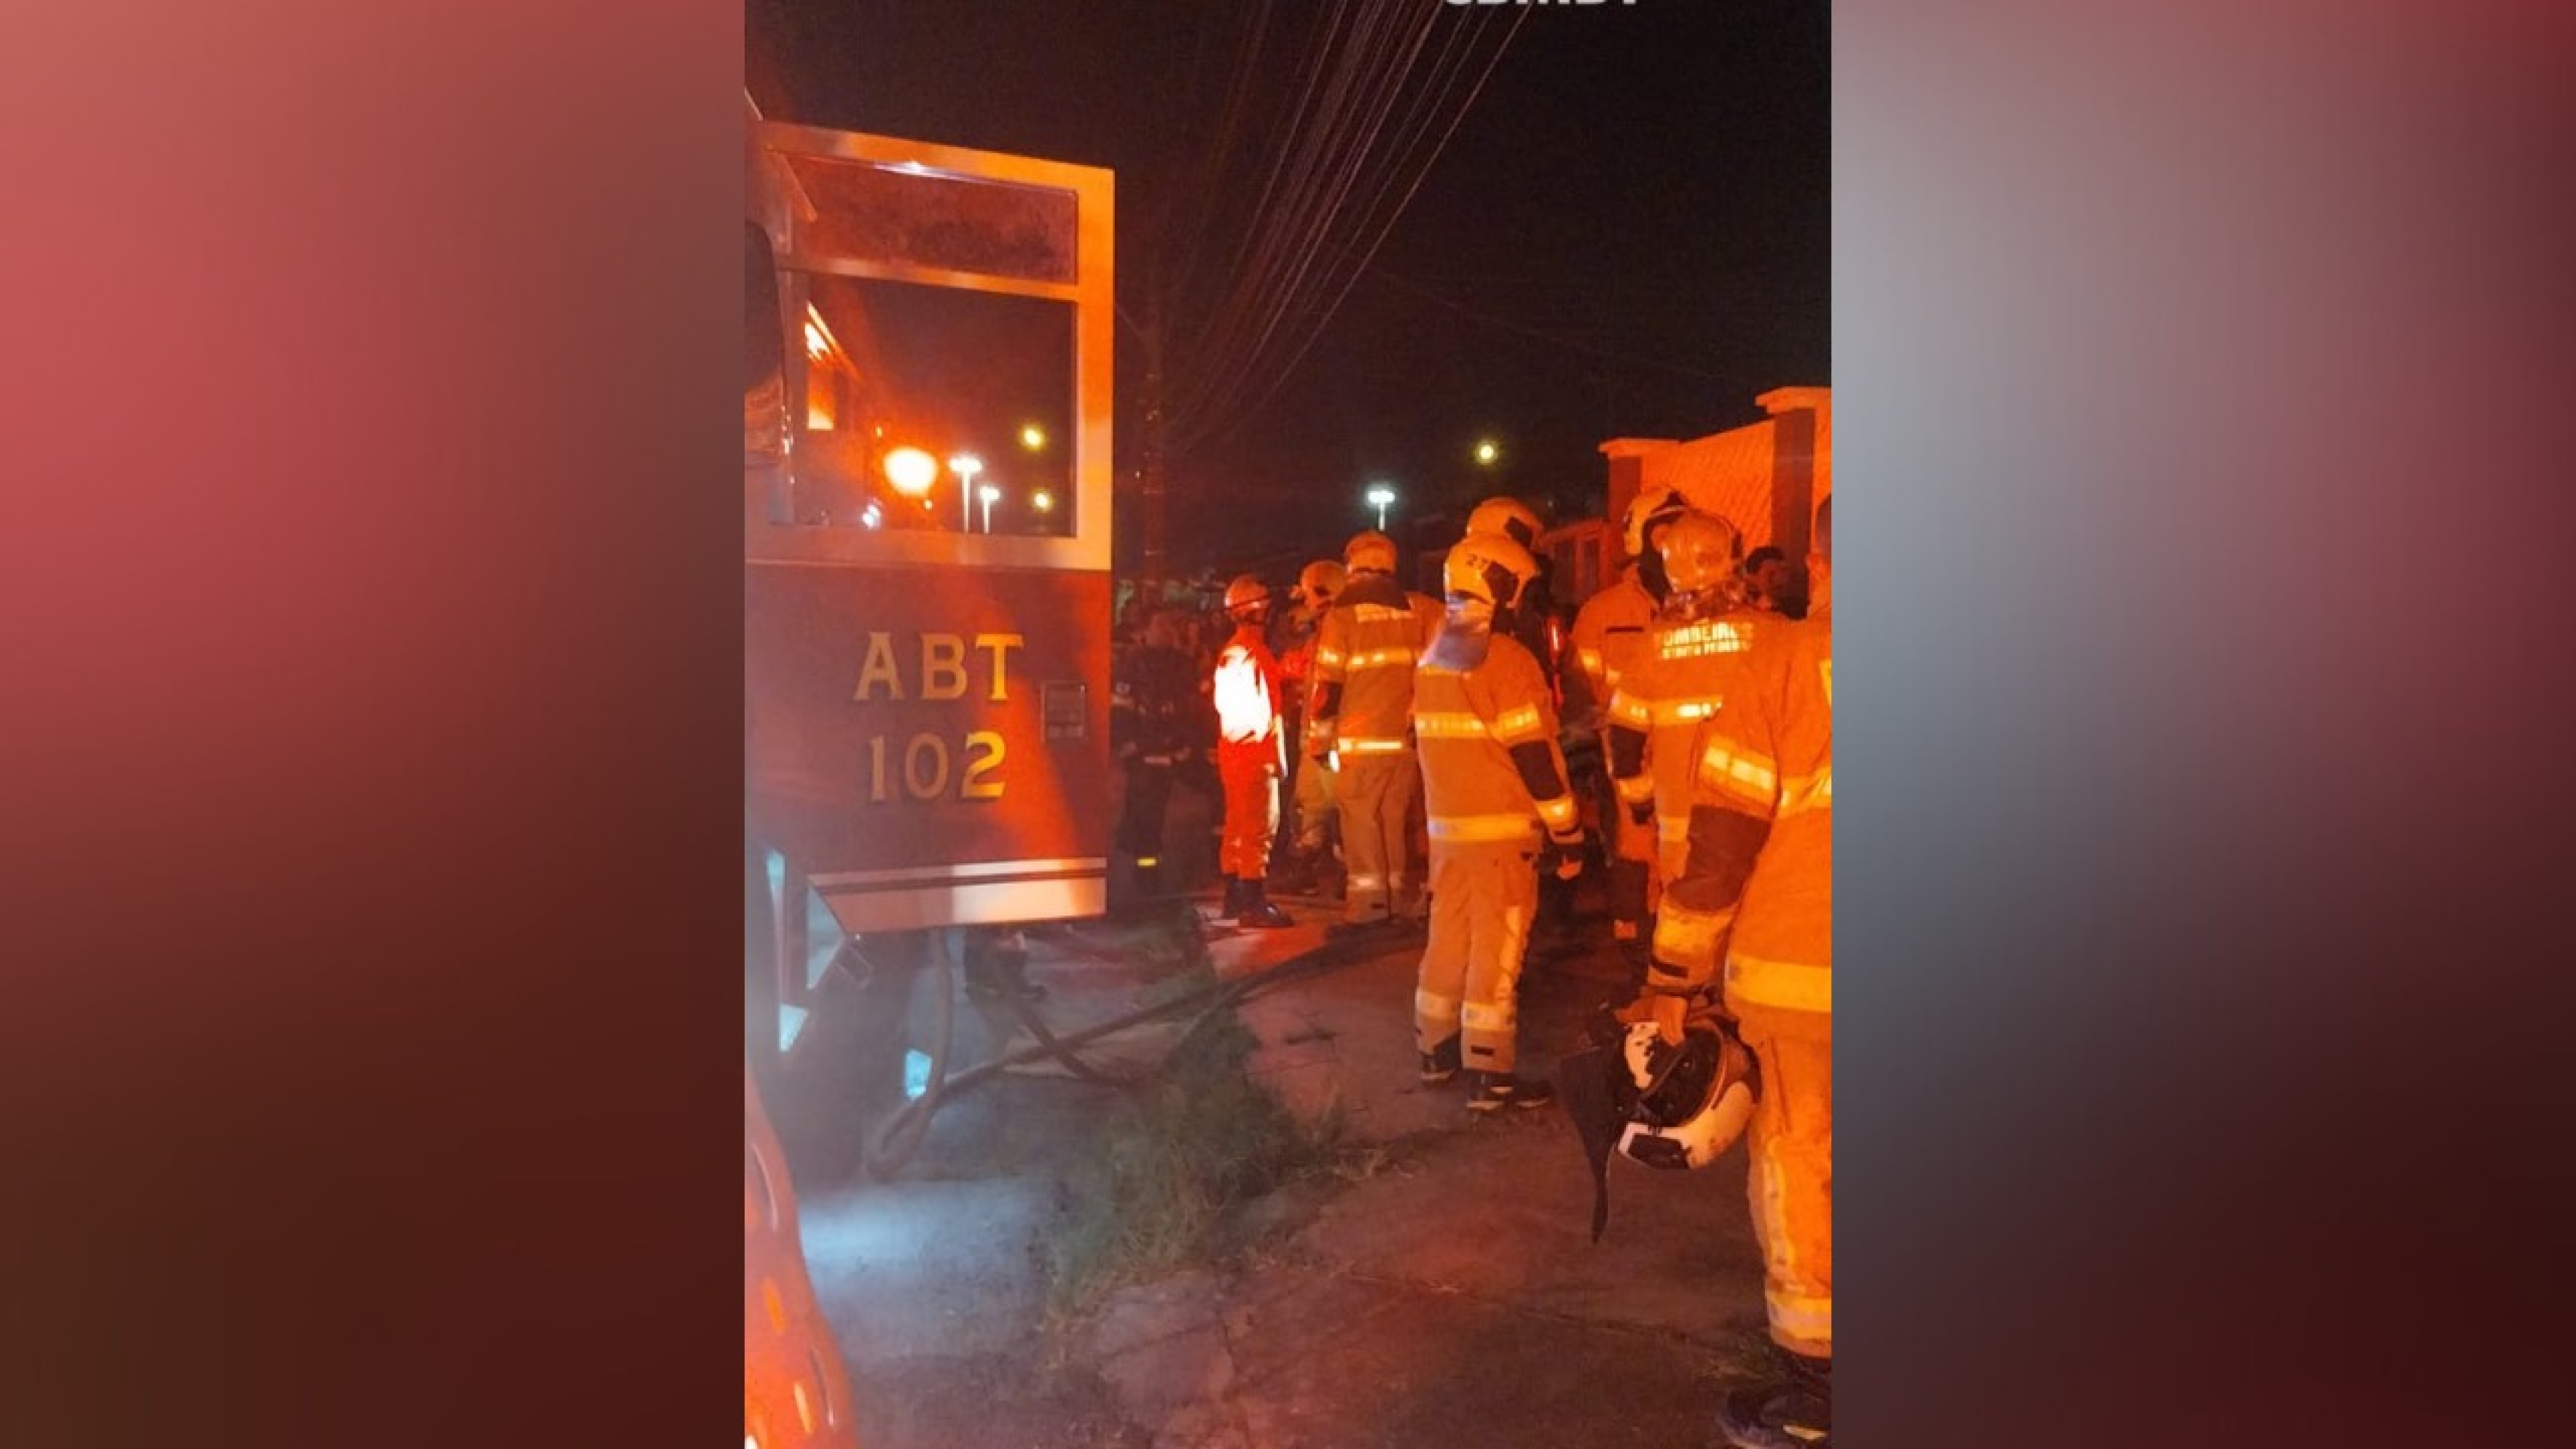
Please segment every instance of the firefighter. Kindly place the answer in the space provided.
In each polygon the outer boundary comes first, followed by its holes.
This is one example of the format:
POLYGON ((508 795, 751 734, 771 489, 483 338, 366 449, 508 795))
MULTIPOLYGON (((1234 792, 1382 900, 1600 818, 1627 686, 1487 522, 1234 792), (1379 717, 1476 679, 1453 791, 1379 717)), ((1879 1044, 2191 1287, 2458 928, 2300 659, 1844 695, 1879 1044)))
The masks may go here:
POLYGON ((1345 918, 1327 930, 1337 935, 1368 931, 1420 916, 1421 908, 1407 870, 1411 854, 1409 818, 1422 792, 1410 728, 1416 665, 1439 626, 1440 605, 1402 588, 1395 577, 1396 546, 1384 533, 1369 530, 1353 537, 1343 549, 1347 580, 1323 622, 1315 660, 1316 693, 1308 730, 1334 757, 1346 877, 1345 918))
POLYGON ((1510 608, 1508 632, 1538 658, 1554 697, 1558 688, 1558 651, 1551 633, 1555 607, 1550 589, 1548 561, 1539 551, 1538 542, 1544 526, 1537 513, 1519 499, 1498 495, 1479 504, 1468 515, 1465 534, 1500 534, 1510 538, 1532 555, 1540 571, 1510 608))
POLYGON ((1297 648, 1281 657, 1283 683, 1302 725, 1291 746, 1291 796, 1297 828, 1293 858, 1282 889, 1316 890, 1333 857, 1332 843, 1337 822, 1336 775, 1327 732, 1312 729, 1316 684, 1313 663, 1323 619, 1346 583, 1346 570, 1337 560, 1317 560, 1305 566, 1291 595, 1305 626, 1297 648))
POLYGON ((1415 1012, 1422 1081, 1431 1085, 1448 1080, 1462 1065, 1473 1070, 1472 1112, 1543 1105, 1555 1096, 1548 1083, 1515 1075, 1518 974, 1537 905, 1537 865, 1542 835, 1559 873, 1579 869, 1582 829, 1557 740, 1557 715, 1536 658, 1494 623, 1537 573, 1531 556, 1508 536, 1479 534, 1460 540, 1445 560, 1446 621, 1415 673, 1415 698, 1432 872, 1430 933, 1418 972, 1415 1012))
POLYGON ((1661 528, 1657 549, 1669 591, 1645 642, 1623 672, 1608 709, 1608 756, 1616 793, 1629 822, 1650 822, 1656 839, 1656 886, 1668 890, 1686 858, 1695 744, 1705 722, 1719 713, 1728 683, 1756 634, 1758 614, 1744 599, 1741 535, 1723 516, 1687 511, 1661 528))
POLYGON ((1749 1186, 1757 1235, 1764 1249, 1766 1317, 1785 1370, 1775 1381, 1731 1394, 1719 1414, 1721 1432, 1741 1449, 1827 1446, 1830 1432, 1831 1304, 1831 1126, 1832 684, 1829 497, 1817 510, 1808 618, 1768 624, 1742 662, 1723 709, 1702 733, 1685 867, 1668 892, 1656 933, 1648 989, 1635 1014, 1651 1015, 1664 1042, 1679 1044, 1688 1018, 1722 1009, 1758 1061, 1762 1084, 1749 1130, 1749 1186))
MULTIPOLYGON (((1685 499, 1674 489, 1659 486, 1643 489, 1623 515, 1623 541, 1630 560, 1619 581, 1586 599, 1570 631, 1576 666, 1567 676, 1569 707, 1592 732, 1606 733, 1606 711, 1626 667, 1641 647, 1668 590, 1655 544, 1663 526, 1688 508, 1685 499)), ((1649 919, 1655 903, 1654 837, 1650 824, 1638 822, 1614 802, 1604 813, 1614 845, 1607 883, 1614 938, 1634 969, 1641 969, 1650 947, 1649 919)))
POLYGON ((1294 922, 1266 898, 1268 860, 1278 818, 1277 784, 1282 774, 1284 740, 1278 666, 1264 637, 1272 600, 1269 587, 1248 573, 1234 579, 1223 592, 1223 608, 1235 631, 1220 650, 1211 677, 1211 696, 1218 719, 1218 763, 1224 798, 1220 867, 1228 881, 1222 910, 1244 928, 1277 928, 1294 922))
POLYGON ((1139 897, 1149 900, 1161 894, 1166 877, 1163 855, 1168 802, 1176 775, 1192 759, 1206 732, 1195 680, 1196 668, 1182 646, 1178 619, 1171 609, 1156 607, 1146 614, 1140 639, 1118 654, 1110 717, 1113 754, 1124 769, 1124 795, 1116 837, 1117 848, 1129 856, 1139 897))

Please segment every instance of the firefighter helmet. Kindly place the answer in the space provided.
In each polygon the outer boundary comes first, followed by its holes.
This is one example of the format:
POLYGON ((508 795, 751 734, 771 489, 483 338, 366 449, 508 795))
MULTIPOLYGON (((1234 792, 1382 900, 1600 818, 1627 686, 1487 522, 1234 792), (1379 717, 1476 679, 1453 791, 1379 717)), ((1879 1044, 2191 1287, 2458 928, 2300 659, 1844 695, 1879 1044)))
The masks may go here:
POLYGON ((1623 541, 1630 557, 1643 557, 1652 543, 1649 534, 1655 527, 1689 509, 1688 501, 1675 489, 1658 485, 1644 488, 1631 503, 1623 516, 1623 541))
POLYGON ((1742 538, 1731 522, 1720 515, 1694 510, 1681 513, 1662 529, 1658 545, 1669 584, 1676 595, 1697 595, 1709 590, 1740 591, 1744 579, 1742 538))
POLYGON ((1495 497, 1478 504, 1469 514, 1464 532, 1469 534, 1492 533, 1507 536, 1527 549, 1536 549, 1538 535, 1543 531, 1541 520, 1533 510, 1515 497, 1495 497))
POLYGON ((1620 1053, 1626 1074, 1625 1090, 1615 1094, 1624 1105, 1626 1118, 1616 1147, 1620 1153, 1649 1167, 1679 1170, 1707 1167, 1744 1132, 1760 1090, 1756 1059, 1724 1022, 1691 1023, 1679 1046, 1664 1042, 1654 1022, 1630 1024, 1620 1053))
POLYGON ((1469 534, 1450 550, 1443 564, 1444 588, 1448 596, 1476 598, 1498 609, 1509 608, 1537 573, 1537 564, 1525 548, 1504 534, 1469 534))
POLYGON ((1370 530, 1356 535, 1346 544, 1343 553, 1343 561, 1350 573, 1371 572, 1393 575, 1397 565, 1397 550, 1394 541, 1381 531, 1370 530))
POLYGON ((1329 560, 1319 560, 1306 565, 1301 572, 1294 590, 1294 597, 1309 607, 1319 611, 1328 608, 1346 584, 1347 578, 1343 564, 1329 560))
POLYGON ((1241 621, 1254 618, 1267 609, 1271 598, 1269 587, 1254 574, 1242 574, 1233 579, 1224 592, 1224 611, 1228 617, 1241 621))

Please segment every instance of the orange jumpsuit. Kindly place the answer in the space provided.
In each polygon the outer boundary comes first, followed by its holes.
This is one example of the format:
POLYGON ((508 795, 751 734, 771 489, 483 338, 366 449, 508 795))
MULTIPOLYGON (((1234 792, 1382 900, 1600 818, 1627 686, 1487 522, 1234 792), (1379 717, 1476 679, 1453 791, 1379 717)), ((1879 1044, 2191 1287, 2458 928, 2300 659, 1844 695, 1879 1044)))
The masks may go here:
POLYGON ((1656 934, 1653 985, 1668 992, 1704 992, 1723 960, 1723 1001, 1762 1067, 1762 1090, 1749 1130, 1750 1196, 1766 1264, 1766 1304, 1772 1337, 1784 1347, 1812 1357, 1831 1358, 1831 1169, 1832 651, 1829 608, 1803 622, 1767 622, 1721 710, 1702 735, 1687 863, 1667 894, 1656 934))
POLYGON ((1534 655, 1508 636, 1450 626, 1435 642, 1416 673, 1414 693, 1432 872, 1429 936, 1418 974, 1415 1011, 1419 1049, 1427 1055, 1460 1036, 1464 1066, 1507 1075, 1515 1063, 1517 978, 1538 899, 1535 863, 1542 832, 1574 829, 1578 810, 1566 781, 1551 690, 1534 655))
POLYGON ((1220 725, 1217 762, 1225 800, 1219 864, 1222 875, 1256 883, 1266 880, 1269 855, 1278 820, 1277 782, 1282 772, 1283 748, 1279 671, 1259 625, 1240 624, 1219 654, 1210 689, 1220 725))

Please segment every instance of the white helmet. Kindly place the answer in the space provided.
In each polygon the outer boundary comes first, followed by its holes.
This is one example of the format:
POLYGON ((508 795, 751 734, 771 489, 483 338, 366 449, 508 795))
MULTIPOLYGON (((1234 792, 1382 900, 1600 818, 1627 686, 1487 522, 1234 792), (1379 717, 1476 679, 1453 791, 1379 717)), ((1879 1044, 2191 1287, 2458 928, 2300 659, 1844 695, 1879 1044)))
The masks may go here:
POLYGON ((1443 563, 1444 589, 1449 596, 1475 598, 1498 609, 1509 608, 1537 574, 1536 563, 1526 549, 1505 535, 1477 533, 1468 535, 1450 550, 1443 563))
POLYGON ((1487 533, 1504 535, 1511 538, 1525 549, 1535 550, 1543 525, 1538 515, 1520 500, 1505 495, 1480 502, 1469 514, 1464 532, 1468 534, 1487 533))
POLYGON ((1291 596, 1309 608, 1319 611, 1329 608, 1347 582, 1346 570, 1341 563, 1330 560, 1320 560, 1308 563, 1300 573, 1291 596))
POLYGON ((1397 549, 1393 540, 1382 531, 1368 530, 1353 536, 1345 545, 1343 559, 1348 574, 1373 572, 1392 575, 1397 566, 1397 549))
POLYGON ((1649 534, 1655 525, 1665 522, 1687 510, 1689 503, 1679 491, 1665 486, 1653 486, 1642 489, 1623 514, 1623 541, 1629 557, 1643 557, 1650 546, 1649 534))
POLYGON ((1708 1166, 1743 1134, 1760 1091, 1756 1060, 1730 1029, 1721 1023, 1691 1023, 1678 1047, 1665 1043, 1653 1022, 1630 1024, 1622 1045, 1629 1090, 1617 1093, 1625 1118, 1616 1150, 1635 1161, 1658 1169, 1685 1170, 1708 1166))
POLYGON ((1227 616, 1238 621, 1252 620, 1256 622, 1267 613, 1271 600, 1270 588, 1258 576, 1247 573, 1235 577, 1226 588, 1223 598, 1223 608, 1227 616))

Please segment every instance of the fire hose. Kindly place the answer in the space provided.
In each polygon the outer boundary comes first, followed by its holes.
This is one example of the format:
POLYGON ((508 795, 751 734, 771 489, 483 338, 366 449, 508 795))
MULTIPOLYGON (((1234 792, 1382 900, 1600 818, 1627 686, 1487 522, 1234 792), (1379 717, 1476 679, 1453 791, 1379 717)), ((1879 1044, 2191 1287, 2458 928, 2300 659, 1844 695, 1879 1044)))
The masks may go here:
MULTIPOLYGON (((1170 1000, 1142 1007, 1074 1032, 1059 1034, 1049 1028, 1029 1002, 1015 995, 1004 997, 1032 1041, 950 1076, 947 1062, 953 1043, 957 965, 950 943, 950 931, 932 932, 931 950, 935 983, 935 1013, 925 1090, 889 1111, 869 1130, 862 1161, 868 1175, 881 1181, 898 1174, 917 1151, 938 1108, 948 1098, 997 1077, 1011 1068, 1051 1057, 1080 1081, 1121 1088, 1134 1086, 1162 1072, 1205 1025, 1264 985, 1338 959, 1327 952, 1241 980, 1212 982, 1170 1000), (1080 1057, 1075 1049, 1143 1023, 1197 1008, 1161 1059, 1146 1068, 1124 1073, 1109 1072, 1080 1057)), ((841 956, 857 956, 855 941, 844 941, 841 956)))

